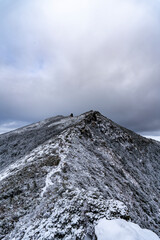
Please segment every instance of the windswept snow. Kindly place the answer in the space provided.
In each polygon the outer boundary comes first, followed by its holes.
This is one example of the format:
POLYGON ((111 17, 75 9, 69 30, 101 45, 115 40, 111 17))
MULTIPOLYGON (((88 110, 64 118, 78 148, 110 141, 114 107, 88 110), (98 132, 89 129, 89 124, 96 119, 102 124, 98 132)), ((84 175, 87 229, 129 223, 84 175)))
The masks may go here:
POLYGON ((53 167, 51 171, 47 174, 45 182, 45 186, 43 188, 41 193, 41 197, 43 197, 44 194, 49 186, 51 186, 53 183, 51 179, 51 178, 54 174, 55 173, 59 172, 64 164, 64 161, 67 155, 69 146, 65 140, 65 135, 60 135, 59 138, 58 142, 56 143, 54 147, 56 150, 56 154, 58 154, 60 158, 60 162, 57 167, 53 167))
POLYGON ((98 239, 99 240, 160 240, 160 238, 153 232, 149 230, 140 228, 140 226, 136 224, 131 222, 127 222, 126 220, 120 219, 108 220, 105 218, 99 220, 97 225, 95 227, 95 232, 98 239))

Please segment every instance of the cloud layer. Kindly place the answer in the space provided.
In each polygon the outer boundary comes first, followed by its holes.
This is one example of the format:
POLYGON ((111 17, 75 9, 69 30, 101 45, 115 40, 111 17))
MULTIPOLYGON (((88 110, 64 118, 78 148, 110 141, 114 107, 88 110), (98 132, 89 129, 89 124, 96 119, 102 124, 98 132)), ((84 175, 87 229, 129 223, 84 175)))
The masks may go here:
POLYGON ((65 115, 71 112, 78 114, 93 109, 101 111, 106 116, 123 125, 136 131, 160 131, 160 106, 160 49, 159 45, 160 39, 160 0, 151 1, 135 0, 58 0, 24 0, 4 0, 0 0, 0 12, 1 18, 0 29, 0 105, 1 121, 15 120, 32 122, 50 116, 60 114, 65 115))

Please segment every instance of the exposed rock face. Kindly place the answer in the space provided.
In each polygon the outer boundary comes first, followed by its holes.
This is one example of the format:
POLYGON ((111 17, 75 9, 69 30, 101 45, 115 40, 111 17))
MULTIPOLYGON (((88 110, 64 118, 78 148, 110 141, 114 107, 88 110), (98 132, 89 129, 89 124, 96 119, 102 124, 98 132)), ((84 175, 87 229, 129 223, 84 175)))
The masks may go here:
POLYGON ((97 220, 103 217, 110 219, 118 217, 133 221, 141 226, 152 230, 160 236, 159 230, 160 226, 160 190, 159 186, 160 178, 160 143, 140 136, 116 124, 97 112, 91 111, 76 117, 64 117, 60 116, 43 121, 0 136, 0 165, 1 169, 0 176, 0 239, 7 240, 26 240, 33 239, 37 240, 80 239, 96 239, 94 231, 94 226, 97 220))

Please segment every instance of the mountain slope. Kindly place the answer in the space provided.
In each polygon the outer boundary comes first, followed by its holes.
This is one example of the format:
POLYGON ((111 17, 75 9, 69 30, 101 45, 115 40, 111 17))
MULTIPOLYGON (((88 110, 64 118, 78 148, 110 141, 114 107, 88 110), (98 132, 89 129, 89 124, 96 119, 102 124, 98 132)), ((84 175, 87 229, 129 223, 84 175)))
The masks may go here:
POLYGON ((6 134, 0 135, 0 162, 1 170, 0 177, 1 181, 0 198, 1 204, 0 215, 1 239, 6 240, 21 239, 25 240, 34 239, 40 240, 63 239, 96 239, 94 232, 94 225, 98 219, 105 217, 108 219, 119 217, 129 220, 129 219, 143 227, 150 229, 160 235, 159 231, 160 223, 160 206, 159 202, 160 196, 160 190, 159 186, 160 178, 160 143, 155 141, 144 138, 116 124, 107 118, 96 112, 91 111, 76 117, 64 117, 60 116, 46 120, 6 134))

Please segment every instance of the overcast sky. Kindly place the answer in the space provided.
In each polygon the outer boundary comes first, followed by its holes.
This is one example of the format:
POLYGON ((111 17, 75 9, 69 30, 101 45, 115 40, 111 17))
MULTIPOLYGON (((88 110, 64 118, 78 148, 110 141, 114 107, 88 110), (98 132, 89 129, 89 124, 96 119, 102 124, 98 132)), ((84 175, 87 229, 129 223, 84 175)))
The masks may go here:
POLYGON ((160 10, 160 0, 13 0, 0 0, 0 125, 0 132, 56 115, 67 115, 73 112, 75 116, 91 109, 97 110, 114 121, 137 132, 148 135, 160 135, 160 10))

